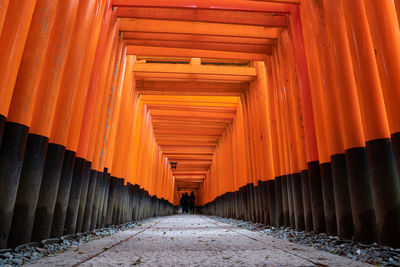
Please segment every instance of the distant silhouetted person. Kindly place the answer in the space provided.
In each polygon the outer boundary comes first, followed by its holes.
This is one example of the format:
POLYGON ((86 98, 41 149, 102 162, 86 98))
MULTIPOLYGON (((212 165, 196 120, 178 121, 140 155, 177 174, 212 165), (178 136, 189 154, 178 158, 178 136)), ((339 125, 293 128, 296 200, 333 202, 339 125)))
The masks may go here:
POLYGON ((189 197, 189 203, 190 213, 194 214, 195 210, 195 196, 193 191, 192 191, 189 197))
POLYGON ((180 202, 182 207, 182 212, 184 213, 188 213, 189 211, 189 195, 186 193, 184 193, 181 198, 180 202))

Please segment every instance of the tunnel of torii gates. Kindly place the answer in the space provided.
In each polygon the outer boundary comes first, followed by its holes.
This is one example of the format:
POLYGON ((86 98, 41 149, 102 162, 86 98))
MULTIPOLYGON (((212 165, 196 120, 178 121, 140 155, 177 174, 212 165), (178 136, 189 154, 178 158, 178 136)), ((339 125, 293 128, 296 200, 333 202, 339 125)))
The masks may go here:
POLYGON ((0 0, 0 236, 0 249, 150 217, 175 213, 182 193, 195 191, 198 212, 302 230, 320 232, 366 243, 376 242, 400 248, 400 59, 399 0, 266 0, 262 1, 226 0, 0 0), (171 168, 171 162, 177 162, 176 169, 171 168))

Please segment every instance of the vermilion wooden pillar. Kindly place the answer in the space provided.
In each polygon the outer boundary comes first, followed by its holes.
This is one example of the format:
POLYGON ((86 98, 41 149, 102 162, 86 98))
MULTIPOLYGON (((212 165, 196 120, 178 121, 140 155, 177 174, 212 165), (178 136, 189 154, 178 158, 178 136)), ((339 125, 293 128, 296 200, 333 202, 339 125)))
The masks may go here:
MULTIPOLYGON (((13 122, 23 127, 30 126, 32 121, 35 104, 42 72, 44 66, 46 53, 55 18, 58 1, 37 1, 24 51, 15 86, 9 112, 8 121, 13 122)), ((38 196, 43 173, 44 162, 47 150, 48 136, 44 136, 33 134, 29 134, 23 138, 27 138, 27 143, 23 161, 20 180, 14 212, 12 226, 9 238, 8 246, 13 247, 19 244, 30 242, 31 238, 33 223, 38 196)))
MULTIPOLYGON (((394 150, 397 162, 397 167, 400 168, 400 159, 399 155, 400 139, 400 113, 398 108, 398 104, 400 100, 400 79, 397 74, 400 68, 400 53, 397 48, 400 44, 400 31, 395 7, 393 1, 376 2, 368 0, 363 0, 364 3, 373 43, 379 72, 382 89, 385 100, 386 108, 394 150)), ((398 226, 400 223, 400 178, 392 163, 392 150, 388 139, 382 140, 381 138, 374 140, 367 140, 368 158, 370 166, 374 197, 374 202, 378 228, 379 240, 384 244, 400 247, 400 231, 398 226)))
MULTIPOLYGON (((77 151, 77 157, 86 157, 86 160, 93 163, 93 158, 87 153, 88 144, 83 137, 90 134, 92 123, 93 110, 98 92, 98 87, 94 85, 98 82, 99 72, 101 71, 103 56, 106 50, 109 33, 111 32, 110 27, 112 17, 112 13, 109 7, 110 3, 108 0, 103 3, 104 6, 99 18, 100 20, 97 25, 97 42, 90 41, 92 48, 88 51, 92 51, 88 55, 88 65, 83 65, 83 71, 86 75, 81 77, 80 83, 87 91, 86 97, 74 103, 79 107, 77 116, 72 118, 72 123, 80 125, 80 131, 71 132, 70 130, 68 141, 72 149, 77 151)), ((96 169, 92 165, 91 170, 87 196, 85 205, 85 209, 83 214, 82 231, 86 231, 90 229, 92 221, 92 217, 93 209, 96 198, 96 190, 98 187, 97 182, 101 180, 102 173, 96 169)))
MULTIPOLYGON (((50 143, 62 145, 69 151, 77 152, 70 147, 68 147, 68 138, 70 130, 80 132, 80 125, 72 124, 72 117, 76 115, 79 111, 79 106, 73 105, 77 99, 83 97, 86 92, 87 88, 79 88, 80 78, 82 74, 84 55, 88 42, 93 19, 93 14, 96 7, 96 0, 85 0, 79 2, 77 17, 71 39, 72 45, 69 51, 65 68, 62 78, 61 86, 55 113, 55 122, 52 128, 50 139, 50 143)), ((86 161, 84 157, 76 157, 73 174, 71 182, 66 210, 65 233, 70 234, 74 233, 75 231, 82 185, 84 178, 86 181, 89 177, 90 163, 86 161)))
POLYGON ((327 227, 331 225, 330 230, 337 224, 338 228, 338 234, 343 237, 352 235, 352 227, 350 203, 347 173, 347 167, 344 151, 344 137, 343 114, 341 111, 341 99, 337 93, 337 89, 338 83, 336 75, 337 71, 326 28, 324 27, 325 23, 322 2, 309 4, 312 18, 309 19, 313 25, 311 30, 318 34, 319 41, 316 44, 319 57, 319 66, 321 75, 322 87, 316 88, 315 97, 317 98, 319 93, 323 98, 323 102, 326 106, 327 136, 330 157, 330 161, 321 165, 321 173, 327 177, 331 177, 333 184, 328 185, 323 182, 324 198, 328 203, 332 203, 331 209, 325 211, 327 212, 332 211, 332 207, 336 209, 336 217, 335 222, 331 220, 327 222, 327 227), (325 64, 321 61, 325 59, 325 64), (334 203, 331 202, 337 199, 334 203))
POLYGON ((324 103, 321 87, 321 77, 319 68, 318 55, 316 44, 313 40, 312 23, 310 17, 311 7, 310 9, 309 4, 306 0, 301 6, 302 22, 304 36, 305 48, 307 60, 308 72, 310 76, 310 90, 314 114, 316 135, 318 148, 318 162, 313 162, 309 163, 309 168, 307 176, 307 180, 303 177, 303 197, 308 188, 309 192, 310 200, 310 206, 312 217, 305 210, 306 230, 319 225, 324 225, 324 219, 322 201, 322 193, 320 183, 320 177, 319 164, 326 164, 330 162, 330 156, 328 148, 327 133, 326 110, 324 103), (314 181, 318 184, 317 189, 311 190, 311 186, 316 183, 310 183, 314 181))
MULTIPOLYGON (((0 60, 0 146, 0 169, 3 170, 0 175, 0 201, 1 205, 0 222, 0 248, 5 248, 7 244, 7 239, 10 228, 19 179, 22 161, 22 156, 25 149, 27 127, 21 127, 8 122, 5 127, 5 120, 8 114, 15 83, 30 25, 36 2, 36 0, 21 1, 10 1, 8 7, 4 23, 1 24, 2 29, 0 39, 0 49, 3 55, 0 60)), ((4 10, 1 15, 4 17, 4 10)))
MULTIPOLYGON (((56 108, 61 85, 62 78, 66 64, 69 49, 71 46, 71 38, 78 9, 79 1, 70 1, 66 3, 60 1, 57 7, 56 19, 48 47, 46 58, 45 65, 39 87, 39 89, 34 111, 34 115, 30 132, 34 134, 50 137, 51 131, 54 121, 56 108), (60 39, 60 32, 63 34, 60 39)), ((69 189, 75 153, 65 153, 65 146, 60 143, 50 147, 54 157, 47 157, 45 165, 44 175, 52 175, 54 180, 54 184, 58 191, 57 195, 61 197, 57 200, 55 205, 56 209, 61 209, 64 204, 60 199, 68 198, 69 189), (58 183, 59 179, 65 183, 58 183), (64 159, 61 157, 64 152, 64 159), (61 177, 59 172, 61 168, 61 177)), ((61 213, 55 215, 50 211, 54 221, 61 220, 63 225, 65 219, 61 213)), ((50 199, 46 198, 49 204, 53 205, 55 199, 50 199)), ((53 223, 49 220, 46 224, 53 223)))

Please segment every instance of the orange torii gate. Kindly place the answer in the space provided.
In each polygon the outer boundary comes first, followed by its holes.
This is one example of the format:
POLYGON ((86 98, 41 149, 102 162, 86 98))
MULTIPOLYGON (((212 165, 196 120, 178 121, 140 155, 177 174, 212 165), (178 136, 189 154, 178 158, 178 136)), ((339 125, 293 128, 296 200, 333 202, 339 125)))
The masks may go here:
POLYGON ((24 0, 18 1, 0 0, 0 175, 0 248, 91 230, 142 218, 175 213, 180 193, 194 191, 199 212, 336 235, 364 242, 375 242, 400 247, 400 194, 399 175, 400 161, 399 78, 400 60, 399 1, 352 0, 277 0, 259 1, 237 0, 24 0), (177 169, 171 169, 171 162, 177 162, 177 169))

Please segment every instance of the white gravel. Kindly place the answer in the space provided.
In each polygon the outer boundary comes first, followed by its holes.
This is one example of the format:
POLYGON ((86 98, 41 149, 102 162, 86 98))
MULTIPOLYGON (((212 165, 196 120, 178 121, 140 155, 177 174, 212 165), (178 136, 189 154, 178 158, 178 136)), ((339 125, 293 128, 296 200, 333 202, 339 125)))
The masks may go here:
POLYGON ((312 248, 299 245, 280 239, 241 228, 233 225, 220 222, 208 217, 196 215, 176 215, 167 217, 158 218, 128 230, 100 239, 74 247, 68 251, 60 253, 53 257, 46 257, 34 264, 23 266, 131 266, 135 265, 146 266, 347 266, 372 266, 312 248))

